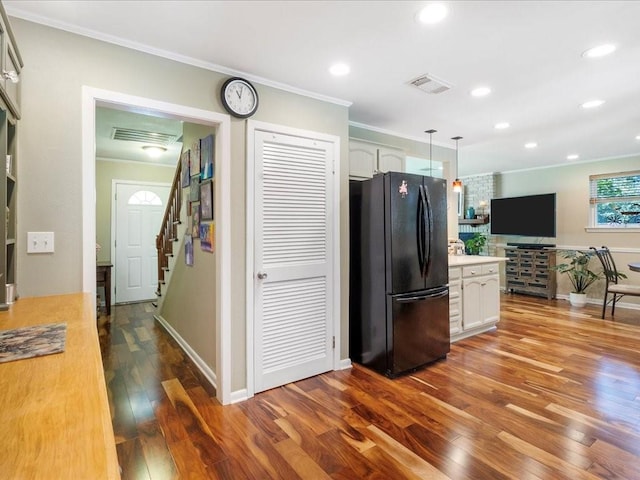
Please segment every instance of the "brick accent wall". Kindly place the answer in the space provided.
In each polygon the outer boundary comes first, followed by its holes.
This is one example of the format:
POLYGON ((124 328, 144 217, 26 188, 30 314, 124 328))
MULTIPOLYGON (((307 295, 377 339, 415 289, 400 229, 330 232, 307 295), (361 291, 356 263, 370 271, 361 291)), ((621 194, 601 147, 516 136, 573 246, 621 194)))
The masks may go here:
MULTIPOLYGON (((497 176, 493 174, 486 174, 488 175, 472 176, 462 178, 464 189, 464 212, 470 206, 474 207, 476 214, 490 214, 490 200, 496 196, 497 188, 497 176), (487 202, 487 206, 483 208, 479 207, 481 201, 487 202)), ((490 224, 476 226, 468 225, 459 225, 459 233, 473 233, 477 232, 482 233, 488 236, 489 240, 483 252, 490 255, 496 255, 496 250, 495 246, 491 241, 489 234, 490 230, 490 224)))

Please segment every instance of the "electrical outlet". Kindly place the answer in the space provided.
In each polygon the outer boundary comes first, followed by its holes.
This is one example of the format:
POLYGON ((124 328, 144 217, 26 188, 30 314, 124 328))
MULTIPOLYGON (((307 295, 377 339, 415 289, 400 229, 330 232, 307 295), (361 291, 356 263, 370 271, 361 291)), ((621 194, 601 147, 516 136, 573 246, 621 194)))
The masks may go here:
POLYGON ((54 253, 54 232, 27 232, 27 253, 54 253))

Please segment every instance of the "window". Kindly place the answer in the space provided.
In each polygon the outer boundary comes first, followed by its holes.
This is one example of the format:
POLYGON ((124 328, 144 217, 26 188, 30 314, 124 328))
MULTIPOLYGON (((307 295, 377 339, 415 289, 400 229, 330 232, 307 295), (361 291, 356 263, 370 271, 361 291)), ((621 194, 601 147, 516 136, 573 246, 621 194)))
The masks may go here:
POLYGON ((150 191, 145 191, 144 190, 135 192, 129 199, 128 202, 129 205, 162 205, 162 202, 159 196, 154 193, 150 191))
POLYGON ((602 175, 590 175, 590 191, 591 223, 593 227, 631 227, 640 228, 640 171, 602 175))

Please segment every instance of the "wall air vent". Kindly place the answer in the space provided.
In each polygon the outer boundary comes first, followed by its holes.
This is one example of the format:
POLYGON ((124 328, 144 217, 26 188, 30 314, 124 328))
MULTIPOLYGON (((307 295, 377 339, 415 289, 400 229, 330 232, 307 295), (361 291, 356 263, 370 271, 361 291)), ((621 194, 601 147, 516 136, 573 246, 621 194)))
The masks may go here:
POLYGON ((424 74, 408 82, 409 84, 414 86, 427 93, 432 94, 438 94, 446 91, 450 89, 452 85, 430 74, 424 74))
POLYGON ((114 127, 112 130, 112 134, 111 138, 115 140, 129 141, 166 146, 173 143, 178 139, 177 135, 173 134, 160 133, 126 128, 114 127))

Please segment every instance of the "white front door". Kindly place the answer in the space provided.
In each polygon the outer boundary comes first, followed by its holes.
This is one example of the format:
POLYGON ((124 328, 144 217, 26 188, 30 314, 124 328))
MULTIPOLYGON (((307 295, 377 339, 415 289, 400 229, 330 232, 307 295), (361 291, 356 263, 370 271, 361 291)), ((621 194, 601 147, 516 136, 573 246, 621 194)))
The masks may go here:
POLYGON ((334 204, 333 181, 334 144, 326 141, 256 130, 254 144, 255 180, 254 255, 253 276, 254 286, 254 371, 255 393, 330 370, 333 366, 333 316, 334 300, 332 280, 334 276, 334 255, 333 222, 339 208, 334 204))
POLYGON ((115 261, 114 265, 115 287, 115 303, 136 302, 155 299, 157 286, 157 253, 155 240, 160 228, 170 190, 170 186, 121 183, 116 183, 115 234, 115 261))

